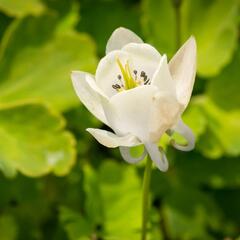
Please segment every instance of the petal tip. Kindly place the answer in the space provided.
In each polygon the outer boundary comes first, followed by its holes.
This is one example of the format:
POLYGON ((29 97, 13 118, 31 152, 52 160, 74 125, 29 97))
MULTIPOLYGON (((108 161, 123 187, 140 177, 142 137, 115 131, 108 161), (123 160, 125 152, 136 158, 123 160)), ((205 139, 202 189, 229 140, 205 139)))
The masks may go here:
POLYGON ((80 71, 74 70, 72 71, 71 72, 71 78, 73 82, 77 81, 83 78, 84 76, 85 78, 85 73, 80 71))
POLYGON ((196 52, 197 46, 196 39, 192 34, 186 42, 185 45, 190 47, 191 48, 196 52))
POLYGON ((123 27, 119 27, 113 31, 107 43, 106 48, 106 54, 114 50, 116 50, 120 49, 125 45, 132 42, 141 43, 143 43, 142 39, 139 37, 132 31, 128 29, 123 27))

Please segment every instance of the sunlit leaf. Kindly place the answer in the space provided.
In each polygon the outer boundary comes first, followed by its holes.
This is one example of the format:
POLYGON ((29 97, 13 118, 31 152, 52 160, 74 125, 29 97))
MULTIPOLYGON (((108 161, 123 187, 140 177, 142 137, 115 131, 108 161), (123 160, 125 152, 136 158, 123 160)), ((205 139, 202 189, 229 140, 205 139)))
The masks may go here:
POLYGON ((11 16, 18 17, 22 17, 26 15, 39 15, 43 12, 45 8, 41 1, 39 0, 26 0, 28 1, 22 0, 0 0, 0 11, 2 11, 8 15, 11 16))
POLYGON ((2 144, 0 146, 0 169, 8 176, 14 176, 17 171, 29 176, 40 176, 48 173, 52 171, 57 175, 63 175, 68 173, 74 163, 75 158, 74 139, 70 133, 63 130, 64 123, 62 118, 48 109, 41 105, 35 104, 20 104, 13 106, 2 106, 0 109, 0 136, 2 144))
POLYGON ((36 99, 47 102, 58 109, 63 110, 78 104, 79 100, 74 93, 70 78, 70 74, 72 70, 79 70, 92 71, 95 66, 96 60, 94 52, 94 44, 87 35, 70 32, 59 34, 54 34, 54 22, 46 16, 45 20, 44 17, 38 18, 34 18, 29 17, 14 23, 12 27, 6 36, 4 48, 2 52, 0 72, 1 77, 0 84, 0 101, 8 103, 16 102, 22 99, 36 99), (48 19, 49 22, 44 22, 48 19))
POLYGON ((106 235, 110 238, 116 237, 120 239, 130 239, 134 240, 139 238, 141 222, 141 187, 139 179, 137 176, 134 168, 130 166, 124 166, 110 161, 105 163, 100 170, 100 181, 101 183, 100 188, 102 192, 102 196, 103 200, 105 215, 105 225, 106 235))
POLYGON ((180 11, 180 19, 177 19, 177 15, 172 3, 177 1, 164 0, 160 1, 156 0, 144 0, 144 8, 143 25, 147 39, 151 42, 163 53, 167 53, 171 55, 175 52, 177 43, 177 31, 176 20, 180 25, 180 37, 182 42, 186 40, 190 35, 194 35, 196 37, 198 49, 198 73, 204 76, 209 76, 216 75, 231 59, 237 44, 238 34, 238 26, 239 4, 239 0, 231 0, 227 1, 217 0, 209 1, 197 0, 193 1, 189 0, 182 1, 182 5, 180 11))
POLYGON ((240 49, 238 49, 233 60, 231 64, 230 64, 225 68, 224 69, 221 74, 214 78, 209 81, 207 88, 207 95, 216 103, 221 107, 225 109, 226 110, 230 110, 239 109, 240 105, 240 100, 239 91, 240 87, 239 74, 240 52, 240 49))
POLYGON ((70 209, 66 207, 61 207, 60 210, 60 220, 62 223, 68 235, 69 239, 70 240, 88 240, 90 235, 91 235, 92 230, 91 227, 86 219, 79 213, 75 212, 70 209))
POLYGON ((17 225, 14 219, 11 215, 1 215, 0 218, 0 232, 1 240, 13 240, 17 239, 17 231, 18 233, 17 225))
POLYGON ((201 108, 196 104, 194 104, 194 98, 193 98, 186 111, 183 116, 183 120, 193 131, 196 138, 196 139, 205 132, 207 124, 207 120, 201 108))
POLYGON ((240 120, 239 122, 240 116, 240 111, 237 110, 233 111, 226 111, 220 108, 211 101, 208 99, 205 103, 203 108, 205 113, 208 120, 208 125, 211 130, 221 145, 225 153, 228 155, 236 156, 240 154, 240 120))
POLYGON ((94 219, 94 213, 96 217, 94 221, 102 216, 101 223, 104 230, 104 239, 139 239, 141 220, 141 187, 139 179, 136 174, 135 169, 131 166, 125 166, 112 161, 104 161, 98 172, 90 171, 89 166, 85 170, 86 178, 88 186, 87 191, 86 202, 87 211, 90 212, 91 219, 94 219), (101 214, 101 207, 103 212, 101 214))

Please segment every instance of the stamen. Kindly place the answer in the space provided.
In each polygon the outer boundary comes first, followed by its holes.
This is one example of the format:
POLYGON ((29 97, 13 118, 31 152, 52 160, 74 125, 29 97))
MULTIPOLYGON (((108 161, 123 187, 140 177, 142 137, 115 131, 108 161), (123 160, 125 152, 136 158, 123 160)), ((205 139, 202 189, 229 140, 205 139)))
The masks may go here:
POLYGON ((150 79, 148 79, 148 80, 144 82, 144 85, 150 84, 150 79))
POLYGON ((140 76, 143 77, 147 74, 143 71, 142 70, 140 76))
POLYGON ((112 85, 113 89, 117 90, 118 91, 126 90, 134 88, 140 85, 146 85, 151 83, 150 77, 149 79, 148 76, 145 71, 141 71, 139 76, 137 69, 134 69, 133 72, 130 68, 130 65, 128 59, 123 65, 122 63, 118 57, 116 57, 116 61, 120 69, 121 73, 122 74, 117 75, 117 78, 119 82, 119 84, 116 84, 112 85))
POLYGON ((116 90, 122 89, 120 88, 122 87, 118 84, 114 84, 113 86, 112 84, 112 88, 116 90))
POLYGON ((117 56, 116 60, 119 67, 121 71, 124 81, 125 84, 124 85, 126 90, 128 89, 135 88, 137 85, 134 79, 131 74, 129 63, 128 60, 124 67, 123 65, 117 56))

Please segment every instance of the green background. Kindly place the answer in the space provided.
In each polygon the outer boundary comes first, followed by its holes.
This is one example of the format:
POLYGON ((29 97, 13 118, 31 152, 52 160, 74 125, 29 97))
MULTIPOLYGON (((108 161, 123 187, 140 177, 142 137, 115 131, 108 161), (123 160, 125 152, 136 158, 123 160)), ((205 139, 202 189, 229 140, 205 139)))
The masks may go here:
POLYGON ((166 150, 170 165, 169 172, 163 173, 154 168, 151 185, 151 203, 148 240, 231 240, 240 238, 240 59, 239 0, 58 0, 0 0, 0 240, 140 240, 141 208, 141 190, 144 162, 137 165, 129 165, 121 159, 118 149, 108 149, 100 145, 84 130, 88 127, 105 127, 91 115, 79 101, 74 92, 70 78, 70 70, 81 70, 94 73, 99 60, 104 54, 106 42, 113 30, 121 25, 132 30, 170 59, 178 47, 192 34, 196 37, 198 49, 198 65, 196 81, 191 102, 183 117, 185 122, 191 127, 196 136, 196 149, 188 153, 175 150, 169 145, 167 136, 163 136, 162 143, 166 150))

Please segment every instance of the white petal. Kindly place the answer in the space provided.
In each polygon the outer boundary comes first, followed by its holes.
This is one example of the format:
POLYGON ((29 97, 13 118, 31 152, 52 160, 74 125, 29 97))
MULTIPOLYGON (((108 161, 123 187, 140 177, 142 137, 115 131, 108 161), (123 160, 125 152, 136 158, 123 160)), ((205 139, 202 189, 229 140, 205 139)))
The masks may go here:
POLYGON ((190 37, 186 43, 182 46, 171 60, 169 64, 170 71, 173 79, 176 83, 176 87, 177 95, 179 102, 186 108, 190 99, 195 79, 196 71, 196 42, 194 37, 190 37))
POLYGON ((164 172, 168 170, 168 161, 164 152, 160 149, 159 148, 156 144, 152 143, 148 143, 146 144, 145 145, 147 152, 148 150, 149 155, 152 160, 156 165, 159 170, 164 171, 164 172))
POLYGON ((105 109, 106 116, 111 126, 117 134, 125 134, 130 133, 136 136, 141 140, 144 141, 149 139, 149 129, 151 109, 154 100, 154 96, 158 91, 157 87, 149 85, 145 85, 125 91, 119 93, 115 95, 110 99, 110 103, 111 107, 105 109))
POLYGON ((120 50, 116 50, 111 52, 103 58, 101 60, 98 65, 96 72, 96 80, 97 84, 109 98, 114 95, 118 92, 112 87, 113 84, 117 84, 121 85, 125 80, 118 80, 118 75, 122 75, 121 71, 117 62, 118 58, 124 66, 128 61, 133 78, 134 76, 133 71, 137 69, 138 75, 138 80, 140 80, 140 74, 143 70, 147 74, 148 78, 152 79, 152 77, 158 66, 161 58, 161 56, 156 49, 151 46, 147 44, 142 44, 130 43, 124 47, 120 50))
POLYGON ((149 125, 149 130, 150 141, 155 142, 157 142, 161 137, 165 131, 174 125, 175 125, 179 118, 182 108, 175 96, 171 95, 171 93, 165 92, 159 92, 154 96, 154 100, 153 103, 151 107, 151 111, 149 115, 150 120, 149 125))
POLYGON ((104 130, 100 129, 88 128, 87 131, 100 143, 105 146, 110 148, 114 148, 120 146, 125 146, 127 147, 136 146, 142 143, 136 138, 136 137, 131 134, 128 134, 124 136, 119 136, 111 132, 104 130))
POLYGON ((188 144, 185 146, 177 144, 174 140, 171 140, 171 144, 177 149, 183 151, 191 151, 195 146, 195 137, 191 129, 181 120, 179 120, 177 124, 171 129, 172 133, 170 133, 170 135, 173 134, 174 131, 181 135, 187 140, 188 144))
POLYGON ((148 44, 142 43, 143 44, 131 43, 122 48, 122 51, 127 52, 130 56, 133 69, 138 71, 138 76, 140 76, 141 71, 144 71, 150 80, 152 80, 154 74, 159 64, 161 59, 161 55, 160 54, 155 48, 148 44))
POLYGON ((130 148, 128 147, 120 147, 119 150, 120 148, 121 157, 122 155, 123 159, 129 163, 133 164, 143 160, 146 157, 147 153, 146 149, 144 147, 144 150, 142 154, 140 155, 142 156, 136 157, 132 157, 130 152, 130 148))
POLYGON ((84 104, 89 111, 101 121, 107 125, 108 125, 108 123, 102 106, 101 95, 96 86, 94 88, 95 82, 95 81, 91 76, 90 74, 78 71, 73 71, 71 75, 71 77, 75 91, 83 104, 84 104))
POLYGON ((155 72, 152 79, 151 84, 158 87, 160 91, 167 92, 173 95, 174 96, 176 96, 176 93, 175 82, 174 82, 170 73, 167 61, 167 59, 166 55, 163 55, 159 64, 156 71, 155 72))
POLYGON ((133 32, 128 29, 121 27, 115 30, 110 37, 107 43, 106 50, 106 54, 114 50, 118 50, 122 48, 125 45, 129 43, 143 43, 142 39, 140 38, 133 32))
POLYGON ((118 92, 111 86, 114 84, 120 84, 121 86, 121 81, 117 79, 119 74, 121 75, 121 72, 119 67, 117 63, 117 58, 119 58, 124 65, 128 60, 130 60, 129 54, 125 52, 118 50, 111 52, 103 58, 100 61, 97 68, 96 73, 96 82, 97 84, 108 97, 110 97, 116 94, 118 92))

